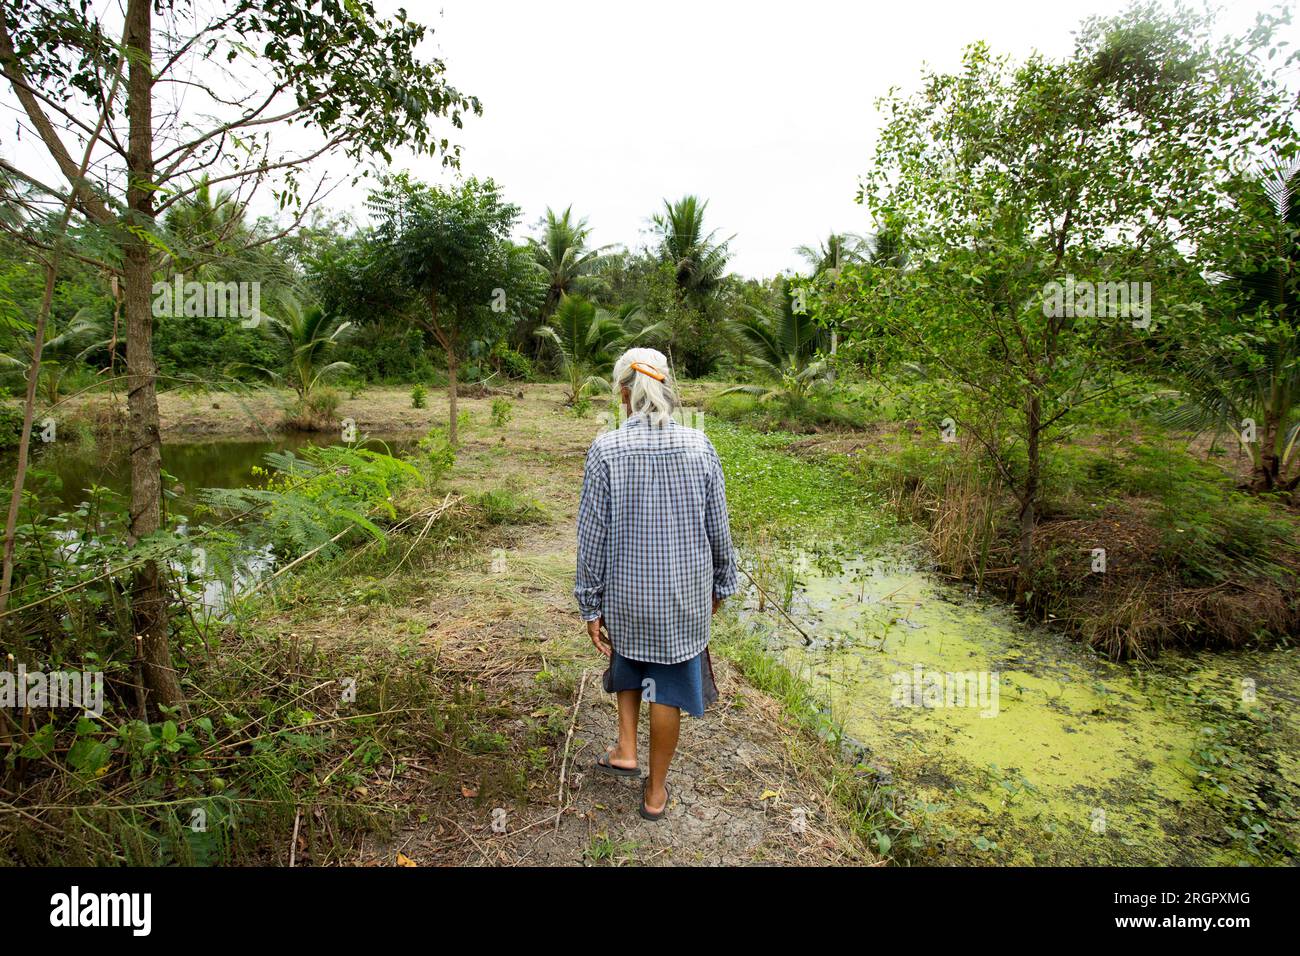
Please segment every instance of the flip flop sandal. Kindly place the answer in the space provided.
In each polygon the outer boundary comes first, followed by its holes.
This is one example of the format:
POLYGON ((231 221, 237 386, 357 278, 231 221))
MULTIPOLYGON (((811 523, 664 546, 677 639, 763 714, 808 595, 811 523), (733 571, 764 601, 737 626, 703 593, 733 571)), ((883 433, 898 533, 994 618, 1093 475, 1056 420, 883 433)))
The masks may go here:
POLYGON ((666 813, 671 797, 671 789, 665 782, 665 803, 663 809, 656 814, 648 810, 645 803, 645 795, 649 782, 648 776, 643 783, 643 791, 639 811, 641 818, 651 821, 657 821, 662 819, 666 813))
POLYGON ((609 761, 610 754, 607 752, 597 758, 595 762, 595 766, 598 771, 619 777, 636 777, 640 775, 639 768, 629 768, 614 766, 609 761))

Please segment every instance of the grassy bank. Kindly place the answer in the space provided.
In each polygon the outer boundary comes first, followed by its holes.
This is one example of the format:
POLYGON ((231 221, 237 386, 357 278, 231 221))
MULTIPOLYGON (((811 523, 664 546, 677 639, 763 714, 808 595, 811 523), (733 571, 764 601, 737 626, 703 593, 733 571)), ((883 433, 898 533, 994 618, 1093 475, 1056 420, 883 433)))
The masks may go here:
MULTIPOLYGON (((158 398, 161 430, 165 442, 213 438, 266 436, 302 428, 295 394, 287 389, 233 384, 220 390, 186 383, 163 383, 158 398)), ((312 427, 327 433, 338 432, 344 419, 353 422, 360 433, 422 432, 447 425, 445 392, 429 384, 419 402, 413 397, 414 385, 389 386, 355 385, 324 390, 330 395, 328 413, 311 423, 312 427)), ((125 426, 125 396, 99 390, 66 398, 57 408, 41 410, 63 425, 87 427, 99 433, 119 430, 125 426)), ((469 387, 463 388, 463 401, 472 402, 498 396, 511 403, 520 400, 525 387, 513 386, 488 393, 469 387)))
MULTIPOLYGON (((1030 611, 1116 658, 1149 656, 1169 647, 1235 647, 1286 642, 1300 623, 1300 520, 1285 502, 1243 492, 1220 466, 1191 456, 1181 442, 1149 434, 1142 440, 1094 444, 1083 441, 1066 448, 1048 477, 1049 492, 1035 537, 1035 570, 1030 611)), ((947 445, 905 429, 844 452, 867 484, 888 498, 897 514, 925 528, 932 553, 946 572, 986 592, 1008 597, 1014 586, 1017 507, 984 466, 976 448, 947 445)))
MULTIPOLYGON (((215 627, 179 613, 175 638, 191 703, 188 714, 138 716, 129 644, 105 644, 110 706, 101 722, 65 721, 45 738, 35 722, 9 729, 13 746, 0 807, 0 850, 13 862, 352 864, 412 858, 433 862, 662 863, 674 850, 627 828, 624 809, 572 780, 612 731, 593 682, 600 668, 572 613, 573 524, 585 450, 603 424, 595 410, 568 409, 557 386, 528 386, 504 415, 491 396, 465 401, 464 441, 452 465, 437 440, 410 452, 419 477, 402 485, 382 519, 383 543, 358 529, 282 577, 215 627), (540 844, 513 839, 516 830, 554 834, 540 844), (504 835, 490 828, 497 810, 513 821, 504 835), (62 843, 42 838, 56 832, 74 834, 62 843)), ((932 553, 939 566, 995 595, 1003 572, 1005 509, 970 448, 938 442, 904 418, 849 432, 765 431, 713 414, 707 427, 724 463, 734 533, 745 568, 764 588, 731 603, 719 619, 715 644, 720 667, 735 670, 726 703, 685 747, 707 767, 732 759, 724 748, 737 744, 769 754, 783 769, 750 794, 730 783, 710 801, 745 800, 755 847, 742 852, 710 844, 707 828, 681 838, 705 859, 739 862, 799 858, 784 815, 815 804, 818 836, 839 860, 994 859, 965 838, 968 820, 940 833, 945 789, 889 768, 902 758, 891 737, 866 750, 844 730, 855 711, 770 649, 800 639, 780 613, 808 591, 812 575, 791 558, 797 552, 833 583, 850 557, 932 553)), ((1222 559, 1233 573, 1268 579, 1271 571, 1242 557, 1267 553, 1292 525, 1282 504, 1245 497, 1209 462, 1178 463, 1179 447, 1158 455, 1136 443, 1078 444, 1052 478, 1053 509, 1044 522, 1044 548, 1054 524, 1077 546, 1084 517, 1116 536, 1120 505, 1173 536, 1158 555, 1166 572, 1222 559)), ((1292 731, 1266 727, 1267 747, 1250 757, 1257 720, 1222 704, 1222 689, 1207 683, 1215 745, 1201 760, 1227 810, 1250 821, 1239 842, 1272 860, 1290 838, 1262 784, 1292 731)), ((1070 563, 1077 558, 1059 540, 1042 558, 1059 573, 1041 585, 1039 613, 1081 637, 1119 606, 1070 563)), ((231 435, 238 415, 218 396, 188 397, 165 418, 174 435, 231 435)), ((441 394, 431 392, 425 409, 408 409, 410 395, 395 389, 377 393, 361 431, 392 432, 384 409, 433 424, 447 414, 441 394)), ((853 623, 855 635, 907 635, 896 619, 878 616, 853 623)), ((1106 586, 1125 582, 1133 552, 1111 545, 1106 586)), ((977 791, 991 771, 945 770, 977 791)), ((713 405, 721 385, 693 387, 691 398, 713 405)), ((1143 648, 1178 643, 1142 631, 1143 648)), ((260 395, 268 411, 284 396, 260 395)), ((91 662, 65 655, 66 667, 91 662)))
MULTIPOLYGON (((489 397, 466 400, 463 441, 452 463, 438 440, 413 449, 409 461, 418 473, 391 494, 391 510, 372 518, 383 537, 356 528, 235 606, 230 619, 208 623, 195 604, 175 615, 174 644, 189 705, 187 713, 139 713, 130 649, 100 600, 81 626, 97 628, 99 660, 63 652, 59 665, 104 668, 108 683, 104 716, 94 722, 62 717, 44 726, 34 713, 9 730, 12 746, 0 801, 0 855, 12 864, 330 864, 527 861, 528 844, 513 840, 514 832, 554 832, 556 862, 655 862, 664 851, 637 835, 618 836, 634 812, 613 814, 602 830, 588 835, 585 821, 606 813, 601 794, 571 791, 606 732, 583 726, 597 694, 589 684, 598 665, 572 611, 572 529, 585 449, 603 423, 564 407, 558 388, 530 387, 505 416, 489 397), (491 829, 498 811, 512 821, 507 834, 491 829), (557 829, 557 790, 565 797, 557 829)), ((724 758, 709 748, 738 744, 771 756, 777 774, 771 788, 788 799, 822 779, 808 760, 787 780, 785 749, 818 753, 818 743, 757 690, 736 688, 722 719, 730 728, 689 745, 706 767, 724 758)), ((230 434, 238 416, 216 395, 172 405, 168 423, 174 435, 230 434), (202 422, 177 412, 192 405, 202 422)), ((839 805, 830 800, 812 825, 820 855, 859 860, 867 858, 839 805)), ((701 832, 698 852, 718 853, 729 862, 776 860, 787 853, 788 827, 768 822, 754 849, 705 848, 712 838, 701 832)), ((772 799, 753 791, 750 828, 771 817, 772 799)), ((435 392, 419 414, 439 422, 447 409, 435 392)), ((289 532, 303 501, 296 499, 275 526, 289 532)), ((379 406, 369 409, 371 427, 388 432, 379 406)), ((194 601, 196 582, 181 577, 181 592, 194 601)), ((396 407, 404 396, 393 390, 386 400, 396 407)))
MULTIPOLYGON (((1033 588, 1027 609, 1034 620, 1050 622, 1115 658, 1150 656, 1168 647, 1229 647, 1283 643, 1300 627, 1300 517, 1293 502, 1284 495, 1256 495, 1241 488, 1250 463, 1242 449, 1171 431, 1151 421, 1126 416, 1088 422, 1055 451, 1044 475, 1045 493, 1035 537, 1033 588)), ((1019 506, 972 439, 943 443, 937 429, 913 416, 926 408, 923 394, 911 402, 907 388, 842 387, 835 402, 759 403, 747 396, 718 396, 708 403, 717 416, 769 431, 770 441, 808 459, 829 460, 858 495, 870 494, 900 520, 924 530, 929 550, 943 573, 1007 600, 1015 590, 1019 506)))
MULTIPOLYGON (((492 710, 482 694, 453 671, 412 651, 420 632, 404 627, 360 650, 336 640, 335 620, 369 617, 379 605, 414 599, 429 576, 498 538, 503 528, 541 520, 537 503, 505 487, 453 487, 445 474, 454 458, 436 432, 403 462, 385 456, 381 445, 357 453, 327 450, 249 475, 255 487, 186 498, 188 532, 165 531, 149 548, 166 560, 174 597, 172 646, 189 706, 176 712, 144 708, 138 695, 139 670, 119 592, 125 581, 102 570, 121 562, 119 524, 125 519, 118 497, 100 487, 72 514, 47 511, 46 477, 34 473, 23 519, 10 627, 21 639, 21 658, 28 670, 103 673, 103 713, 79 717, 64 710, 4 710, 5 763, 0 804, 0 856, 12 863, 77 865, 335 862, 355 858, 359 840, 382 833, 402 817, 400 796, 408 769, 428 760, 453 777, 464 763, 494 752, 497 740, 482 716, 492 710), (195 572, 195 557, 228 581, 236 555, 266 547, 278 554, 281 570, 235 601, 224 620, 207 612, 207 571, 195 572)), ((225 409, 226 393, 184 398, 207 411, 203 433, 216 421, 256 431, 262 422, 225 409)), ((484 414, 483 436, 504 441, 504 425, 495 429, 484 414)), ((186 429, 184 416, 171 418, 172 431, 186 429)), ((283 395, 260 395, 269 408, 283 395)))
MULTIPOLYGON (((433 509, 426 504, 441 488, 405 488, 382 539, 353 531, 313 565, 310 561, 234 606, 228 621, 204 619, 183 579, 176 586, 187 602, 177 615, 174 642, 189 704, 184 712, 142 712, 133 691, 138 678, 129 651, 106 633, 87 638, 98 616, 71 618, 83 634, 77 644, 102 648, 78 657, 73 647, 32 648, 33 664, 52 656, 60 669, 105 672, 105 707, 100 717, 62 717, 67 711, 22 711, 7 728, 8 754, 0 821, 0 854, 11 863, 27 865, 326 864, 354 859, 363 839, 382 837, 400 818, 405 775, 424 760, 449 779, 495 748, 487 699, 452 670, 413 651, 423 629, 395 628, 386 640, 355 648, 338 639, 338 621, 368 617, 378 607, 415 598, 422 578, 456 561, 507 523, 530 520, 537 513, 529 504, 503 493, 440 494, 433 509)), ((509 775, 482 775, 517 787, 509 775)))

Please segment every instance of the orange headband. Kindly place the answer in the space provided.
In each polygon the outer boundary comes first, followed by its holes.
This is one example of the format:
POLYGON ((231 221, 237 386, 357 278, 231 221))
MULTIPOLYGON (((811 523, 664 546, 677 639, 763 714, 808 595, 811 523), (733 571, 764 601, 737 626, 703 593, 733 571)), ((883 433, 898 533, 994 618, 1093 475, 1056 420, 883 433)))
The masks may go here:
POLYGON ((632 362, 629 367, 636 371, 646 375, 660 382, 664 382, 665 378, 664 374, 660 373, 651 366, 638 362, 632 362))

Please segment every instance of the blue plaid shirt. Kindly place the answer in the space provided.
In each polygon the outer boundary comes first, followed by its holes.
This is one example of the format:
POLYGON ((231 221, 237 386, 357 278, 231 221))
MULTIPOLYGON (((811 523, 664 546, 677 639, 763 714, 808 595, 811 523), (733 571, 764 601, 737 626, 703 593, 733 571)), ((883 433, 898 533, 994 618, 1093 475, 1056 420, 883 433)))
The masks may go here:
POLYGON ((588 451, 578 514, 578 544, 575 594, 584 621, 603 617, 615 651, 632 660, 669 664, 688 660, 703 652, 708 642, 713 596, 725 597, 737 591, 736 565, 730 536, 723 475, 717 452, 703 432, 669 421, 663 428, 654 428, 642 414, 630 417, 623 427, 599 436, 588 451))

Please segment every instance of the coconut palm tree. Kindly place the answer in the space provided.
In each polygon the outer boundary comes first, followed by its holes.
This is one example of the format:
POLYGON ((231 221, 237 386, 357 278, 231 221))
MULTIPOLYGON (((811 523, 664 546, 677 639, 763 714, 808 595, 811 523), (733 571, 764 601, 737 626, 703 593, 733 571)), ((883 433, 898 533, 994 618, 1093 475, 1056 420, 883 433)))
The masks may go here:
POLYGON ((293 389, 298 398, 299 406, 303 407, 315 389, 333 376, 354 369, 350 363, 342 361, 328 361, 329 356, 348 335, 351 323, 329 314, 322 307, 315 305, 304 308, 294 296, 283 295, 278 315, 264 314, 260 327, 283 344, 289 353, 285 368, 279 372, 261 369, 270 377, 293 389))
POLYGON ((663 330, 658 324, 643 324, 639 305, 629 304, 612 313, 577 295, 566 295, 561 300, 549 323, 536 330, 535 335, 554 344, 569 391, 566 404, 575 405, 589 392, 608 391, 611 387, 607 378, 619 353, 636 341, 656 335, 663 330))
POLYGON ((245 223, 244 208, 229 191, 212 189, 206 176, 200 180, 195 192, 176 203, 168 212, 164 221, 164 240, 170 252, 169 271, 185 274, 198 281, 216 278, 221 266, 232 250, 243 246, 248 231, 245 223))
POLYGON ((246 205, 230 192, 212 187, 204 176, 195 192, 171 206, 164 220, 161 240, 168 249, 165 270, 198 281, 258 281, 264 294, 270 289, 287 289, 296 282, 295 264, 277 244, 258 240, 266 238, 263 224, 249 225, 246 216, 246 205))
MULTIPOLYGON (((107 346, 108 342, 102 321, 87 316, 86 310, 80 310, 61 332, 50 326, 43 344, 41 366, 38 388, 43 399, 49 405, 57 404, 61 397, 61 387, 64 377, 71 367, 99 348, 107 346)), ((30 331, 19 340, 24 343, 16 355, 0 354, 0 370, 27 374, 34 348, 34 339, 30 331)))
POLYGON ((795 251, 809 264, 811 277, 815 278, 827 273, 837 276, 847 264, 869 264, 875 266, 902 268, 906 266, 906 259, 898 234, 890 228, 883 228, 874 233, 864 236, 853 233, 831 233, 816 246, 801 245, 795 251))
POLYGON ((1178 369, 1188 401, 1168 415, 1168 422, 1180 427, 1237 431, 1246 422, 1254 423, 1257 440, 1244 442, 1253 460, 1252 486, 1256 491, 1293 490, 1300 485, 1300 474, 1287 478, 1287 473, 1294 460, 1300 429, 1300 294, 1295 278, 1300 271, 1300 160, 1283 165, 1275 161, 1266 167, 1258 182, 1274 218, 1274 240, 1265 260, 1256 268, 1226 278, 1225 287, 1237 295, 1239 316, 1250 319, 1242 335, 1232 336, 1178 359, 1178 369))
POLYGON ((554 313, 564 295, 590 290, 595 276, 608 260, 606 253, 612 246, 589 248, 586 241, 590 231, 585 218, 575 218, 571 205, 558 215, 548 207, 541 237, 527 240, 535 261, 548 275, 548 286, 541 314, 545 319, 554 313))
POLYGON ((796 252, 808 263, 813 278, 826 274, 838 275, 840 271, 846 264, 866 261, 870 252, 869 241, 861 236, 851 233, 832 233, 816 247, 805 245, 797 247, 796 252))
POLYGON ((779 398, 803 399, 817 386, 830 380, 830 368, 823 356, 825 332, 820 329, 806 310, 796 310, 790 282, 784 279, 780 283, 782 302, 780 308, 767 311, 752 309, 733 323, 744 345, 741 358, 757 372, 763 383, 734 386, 722 392, 752 394, 764 402, 779 398))
POLYGON ((688 195, 674 203, 664 199, 664 212, 655 216, 652 221, 660 238, 659 255, 672 265, 679 293, 699 307, 721 287, 729 256, 729 240, 715 242, 716 230, 705 233, 704 216, 708 203, 693 195, 688 195))
POLYGON ((1178 427, 1213 428, 1217 431, 1243 432, 1243 423, 1254 423, 1254 435, 1243 442, 1252 459, 1251 488, 1256 491, 1293 490, 1300 484, 1300 475, 1286 477, 1294 462, 1300 426, 1296 413, 1300 400, 1300 343, 1293 331, 1272 329, 1246 352, 1202 355, 1183 364, 1182 378, 1190 400, 1167 416, 1168 422, 1178 427))

